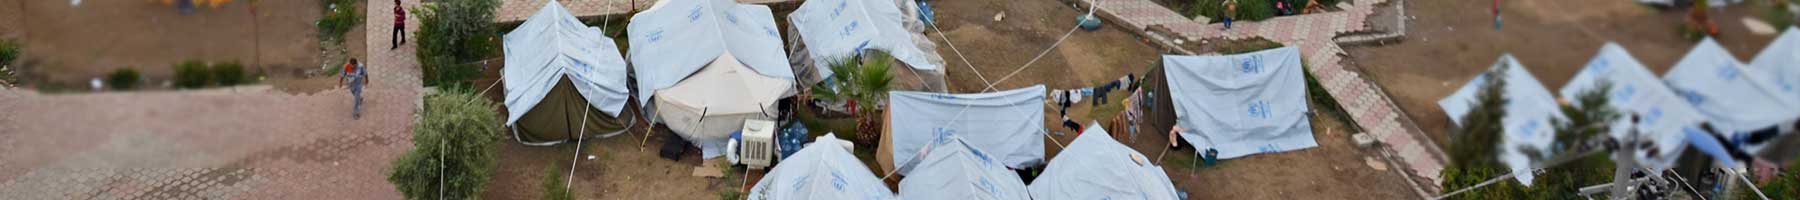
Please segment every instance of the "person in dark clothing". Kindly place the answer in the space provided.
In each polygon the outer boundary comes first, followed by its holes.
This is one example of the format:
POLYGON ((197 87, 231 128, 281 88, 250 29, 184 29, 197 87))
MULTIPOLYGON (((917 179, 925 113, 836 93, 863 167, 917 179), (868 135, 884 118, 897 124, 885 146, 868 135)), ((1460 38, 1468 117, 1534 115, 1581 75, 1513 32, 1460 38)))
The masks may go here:
POLYGON ((1070 93, 1073 93, 1073 91, 1063 91, 1059 92, 1063 100, 1059 102, 1060 110, 1058 115, 1066 117, 1067 110, 1071 105, 1070 93))
POLYGON ((393 41, 390 50, 399 48, 397 46, 405 43, 405 28, 406 12, 401 1, 395 0, 393 10, 395 18, 393 33, 393 41))
POLYGON ((1082 125, 1066 117, 1063 117, 1063 120, 1062 125, 1065 127, 1069 128, 1073 131, 1079 134, 1082 130, 1082 125))

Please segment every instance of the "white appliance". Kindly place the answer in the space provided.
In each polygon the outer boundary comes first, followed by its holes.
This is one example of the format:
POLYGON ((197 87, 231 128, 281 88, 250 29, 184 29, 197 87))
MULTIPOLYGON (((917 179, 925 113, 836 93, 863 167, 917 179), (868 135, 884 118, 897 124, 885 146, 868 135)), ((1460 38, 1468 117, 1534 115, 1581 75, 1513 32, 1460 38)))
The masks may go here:
POLYGON ((772 164, 774 159, 776 143, 775 142, 775 122, 771 121, 751 119, 744 121, 744 125, 741 131, 743 143, 741 151, 739 151, 742 163, 753 169, 763 169, 772 164))

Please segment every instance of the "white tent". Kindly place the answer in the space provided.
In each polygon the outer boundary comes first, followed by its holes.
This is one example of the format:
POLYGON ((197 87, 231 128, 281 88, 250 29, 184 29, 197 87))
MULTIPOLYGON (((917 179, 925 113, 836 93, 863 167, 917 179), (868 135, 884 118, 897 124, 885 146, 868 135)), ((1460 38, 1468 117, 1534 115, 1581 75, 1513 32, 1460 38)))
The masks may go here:
POLYGON ((833 73, 825 63, 834 58, 849 57, 865 49, 874 49, 887 52, 911 68, 920 71, 934 72, 941 76, 943 61, 934 50, 920 47, 932 45, 915 43, 915 39, 930 42, 921 34, 916 34, 907 30, 904 24, 913 19, 904 10, 913 4, 898 3, 892 0, 812 0, 804 3, 789 16, 789 20, 804 43, 810 63, 801 64, 811 66, 819 73, 799 78, 810 83, 819 81, 833 73))
MULTIPOLYGON (((1751 68, 1739 62, 1728 52, 1711 38, 1707 38, 1697 45, 1672 68, 1663 78, 1669 87, 1681 95, 1700 112, 1704 114, 1713 126, 1721 131, 1733 133, 1747 132, 1779 125, 1800 118, 1800 96, 1793 96, 1782 93, 1782 89, 1772 78, 1772 74, 1764 69, 1751 68)), ((1787 55, 1791 57, 1800 55, 1787 55)))
POLYGON ((504 46, 506 62, 503 71, 506 95, 505 103, 508 109, 521 112, 509 112, 507 124, 512 125, 528 110, 535 106, 560 78, 566 77, 574 80, 577 89, 593 107, 605 112, 608 116, 616 116, 627 102, 626 64, 613 40, 604 36, 599 28, 586 26, 569 13, 557 2, 551 1, 512 32, 504 35, 504 46))
POLYGON ((1284 47, 1274 49, 1234 55, 1200 56, 1163 55, 1163 69, 1168 81, 1169 92, 1177 117, 1176 124, 1186 129, 1179 135, 1199 149, 1217 149, 1219 158, 1235 158, 1253 154, 1281 152, 1317 147, 1308 120, 1304 77, 1298 48, 1284 47))
POLYGON ((1795 98, 1800 98, 1800 28, 1789 27, 1750 62, 1750 67, 1770 73, 1775 85, 1779 88, 1779 92, 1795 98))
POLYGON ((1174 200, 1178 198, 1176 190, 1170 179, 1162 168, 1151 163, 1152 159, 1115 140, 1096 122, 1089 125, 1086 130, 1050 161, 1043 171, 1027 188, 1033 199, 1043 200, 1139 199, 1152 200, 1174 200))
POLYGON ((1047 93, 1044 86, 1038 85, 1032 87, 988 93, 956 94, 896 91, 889 93, 888 128, 876 153, 884 169, 890 171, 898 170, 901 175, 910 175, 908 165, 920 155, 924 148, 942 134, 960 134, 974 147, 995 156, 1000 163, 1013 168, 1027 168, 1041 163, 1044 158, 1044 98, 1047 93))
POLYGON ((1009 170, 998 160, 954 134, 947 134, 938 136, 927 148, 925 156, 915 163, 914 170, 900 182, 900 196, 905 199, 1013 200, 1021 200, 1030 199, 1025 183, 1015 172, 1009 170))
POLYGON ((1602 47, 1598 55, 1594 58, 1566 85, 1559 92, 1560 96, 1573 98, 1580 93, 1594 88, 1604 81, 1611 84, 1608 106, 1615 109, 1624 116, 1611 125, 1609 135, 1614 138, 1623 140, 1628 137, 1631 130, 1636 129, 1642 132, 1637 138, 1652 143, 1657 154, 1651 154, 1648 148, 1634 156, 1636 160, 1645 161, 1645 167, 1657 170, 1669 168, 1687 146, 1683 129, 1696 127, 1704 120, 1704 116, 1670 89, 1655 75, 1634 58, 1623 48, 1616 44, 1610 43, 1602 47), (1642 120, 1635 126, 1630 126, 1630 116, 1635 114, 1642 120))
MULTIPOLYGON (((1486 72, 1498 72, 1505 67, 1503 75, 1506 85, 1501 90, 1503 98, 1508 100, 1503 109, 1506 114, 1501 122, 1505 130, 1498 158, 1511 169, 1522 184, 1529 186, 1535 177, 1530 172, 1535 160, 1522 152, 1528 148, 1547 150, 1554 141, 1554 130, 1550 120, 1564 118, 1552 93, 1521 64, 1512 55, 1504 55, 1486 72)), ((1463 125, 1463 116, 1470 112, 1478 101, 1478 97, 1481 89, 1490 77, 1490 73, 1483 73, 1437 103, 1456 124, 1463 125)))
POLYGON ((753 186, 748 195, 750 200, 828 200, 851 199, 882 200, 895 199, 895 194, 889 190, 883 181, 850 152, 837 143, 841 142, 833 133, 818 137, 815 142, 808 145, 784 160, 772 169, 758 182, 753 186))
POLYGON ((638 82, 640 103, 649 105, 653 98, 658 119, 678 134, 702 147, 705 157, 715 157, 721 154, 725 138, 731 131, 742 127, 742 119, 773 119, 777 100, 792 95, 793 76, 771 13, 767 6, 741 4, 728 0, 695 0, 691 1, 661 1, 633 17, 629 25, 631 47, 629 54, 638 82))

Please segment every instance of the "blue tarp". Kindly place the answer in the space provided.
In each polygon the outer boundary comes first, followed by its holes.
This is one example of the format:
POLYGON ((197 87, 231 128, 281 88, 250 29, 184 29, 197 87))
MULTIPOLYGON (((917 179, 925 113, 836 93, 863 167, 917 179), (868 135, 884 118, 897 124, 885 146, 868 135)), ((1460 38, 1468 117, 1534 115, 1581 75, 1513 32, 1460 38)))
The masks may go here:
MULTIPOLYGON (((1504 107, 1506 114, 1502 121, 1505 132, 1498 158, 1514 172, 1518 181, 1527 186, 1531 184, 1534 177, 1529 171, 1536 164, 1532 158, 1523 153, 1524 148, 1534 148, 1546 151, 1554 141, 1554 129, 1551 120, 1564 118, 1552 93, 1521 64, 1512 55, 1503 55, 1487 72, 1494 72, 1504 67, 1505 88, 1502 89, 1502 96, 1507 102, 1504 107)), ((1463 116, 1467 114, 1478 101, 1480 89, 1491 75, 1484 73, 1471 80, 1449 96, 1437 102, 1455 124, 1462 125, 1463 116)))
POLYGON ((629 52, 638 83, 638 99, 642 105, 647 105, 656 90, 671 87, 726 53, 734 55, 737 60, 760 74, 771 77, 793 79, 794 75, 790 67, 772 14, 768 6, 739 4, 731 0, 689 0, 685 1, 660 1, 649 9, 633 16, 628 26, 629 52))
POLYGON ((913 164, 912 173, 906 175, 899 185, 901 198, 906 199, 941 200, 1021 200, 1030 199, 1025 183, 1016 173, 1008 169, 998 158, 979 149, 963 137, 956 134, 939 135, 927 147, 925 155, 918 162, 913 164))
POLYGON ((1186 129, 1179 135, 1200 149, 1218 149, 1219 158, 1234 158, 1253 154, 1279 152, 1310 148, 1316 145, 1307 115, 1306 92, 1299 51, 1291 46, 1243 54, 1216 56, 1197 56, 1163 55, 1163 64, 1177 118, 1177 125, 1186 129))
POLYGON ((505 66, 503 70, 506 96, 504 100, 509 112, 506 125, 513 125, 529 110, 542 101, 561 78, 570 78, 575 88, 591 106, 604 112, 609 116, 617 116, 629 97, 625 75, 627 66, 612 38, 605 37, 599 28, 584 25, 558 3, 553 1, 547 3, 536 13, 519 26, 504 36, 505 66))
POLYGON ((1037 200, 1139 199, 1151 200, 1173 200, 1178 198, 1176 190, 1168 176, 1161 167, 1151 163, 1152 159, 1115 140, 1096 122, 1089 125, 1086 130, 1050 161, 1038 177, 1028 186, 1031 196, 1037 200))
POLYGON ((1621 113, 1622 117, 1610 126, 1609 136, 1622 140, 1626 139, 1631 130, 1636 129, 1642 132, 1637 138, 1654 144, 1654 151, 1646 149, 1633 156, 1651 170, 1659 170, 1669 168, 1687 145, 1682 129, 1695 127, 1705 120, 1703 115, 1670 89, 1655 75, 1634 58, 1623 48, 1616 44, 1609 43, 1602 47, 1598 55, 1593 59, 1566 85, 1559 92, 1560 96, 1574 98, 1581 92, 1588 91, 1604 81, 1612 84, 1607 104, 1621 113), (1636 126, 1631 126, 1630 116, 1636 114, 1642 121, 1636 126), (1657 151, 1656 155, 1648 154, 1657 151))
MULTIPOLYGON (((1800 118, 1800 96, 1785 95, 1780 85, 1773 80, 1773 74, 1766 69, 1752 68, 1739 62, 1728 52, 1711 38, 1707 38, 1696 46, 1671 69, 1663 77, 1668 86, 1682 96, 1689 103, 1706 116, 1710 123, 1720 131, 1730 133, 1742 133, 1775 126, 1800 118)), ((1792 68, 1800 66, 1786 66, 1792 68)), ((1787 55, 1793 57, 1799 55, 1787 55)))
POLYGON ((851 153, 840 145, 840 140, 832 133, 817 138, 815 143, 811 144, 773 168, 758 182, 751 188, 748 198, 752 200, 772 199, 777 200, 829 200, 852 199, 880 200, 895 199, 895 194, 887 188, 884 182, 851 153))
POLYGON ((804 3, 788 17, 805 43, 820 77, 829 77, 832 72, 827 64, 830 59, 848 57, 865 49, 875 49, 887 52, 914 69, 925 70, 933 70, 939 68, 938 64, 930 62, 928 57, 936 52, 921 50, 914 44, 912 34, 904 28, 905 15, 895 1, 889 0, 811 0, 804 3))
POLYGON ((887 165, 900 166, 899 173, 903 175, 911 175, 907 164, 920 155, 920 151, 939 135, 946 134, 962 135, 970 145, 994 156, 1000 163, 1013 168, 1025 168, 1041 163, 1044 158, 1044 98, 1047 93, 1043 85, 990 93, 956 94, 896 91, 889 94, 890 118, 887 125, 891 126, 890 142, 881 148, 891 148, 892 163, 883 163, 887 165))

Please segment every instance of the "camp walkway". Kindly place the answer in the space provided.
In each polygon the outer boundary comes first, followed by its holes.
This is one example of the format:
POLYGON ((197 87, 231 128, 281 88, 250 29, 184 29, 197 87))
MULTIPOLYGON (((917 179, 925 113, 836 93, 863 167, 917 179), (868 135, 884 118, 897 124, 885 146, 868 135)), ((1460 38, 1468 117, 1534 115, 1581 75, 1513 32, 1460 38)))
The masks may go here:
MULTIPOLYGON (((286 94, 262 85, 187 91, 130 92, 54 95, 0 88, 0 137, 0 199, 402 199, 401 195, 386 179, 385 171, 396 157, 411 148, 412 124, 421 99, 418 70, 411 45, 388 51, 389 32, 371 31, 366 34, 370 55, 366 60, 373 78, 365 93, 365 113, 359 121, 349 118, 350 97, 343 87, 311 94, 286 94)), ((392 19, 392 12, 370 12, 365 30, 391 30, 392 19)), ((371 10, 393 7, 392 1, 368 1, 371 10)))
MULTIPOLYGON (((1100 3, 1098 15, 1133 31, 1142 32, 1154 26, 1165 28, 1175 37, 1189 41, 1212 39, 1239 40, 1260 38, 1299 48, 1305 61, 1327 91, 1342 104, 1357 125, 1383 143, 1401 160, 1413 176, 1425 179, 1422 186, 1427 190, 1435 190, 1439 172, 1444 168, 1445 156, 1426 135, 1403 116, 1397 106, 1372 82, 1344 66, 1341 62, 1346 54, 1333 38, 1346 34, 1369 31, 1366 21, 1380 5, 1390 0, 1354 0, 1353 6, 1341 11, 1271 18, 1266 20, 1237 22, 1231 30, 1225 30, 1222 24, 1191 20, 1150 0, 1110 0, 1100 3)), ((1080 1, 1084 7, 1091 6, 1087 1, 1080 1)))
MULTIPOLYGON (((586 18, 591 17, 621 15, 629 13, 633 10, 647 9, 659 0, 562 0, 561 2, 569 12, 577 17, 586 18)), ((505 23, 522 22, 533 14, 550 0, 502 0, 502 5, 495 18, 495 22, 505 23)), ((797 3, 803 0, 736 0, 741 3, 769 5, 767 4, 792 3, 797 3)))

